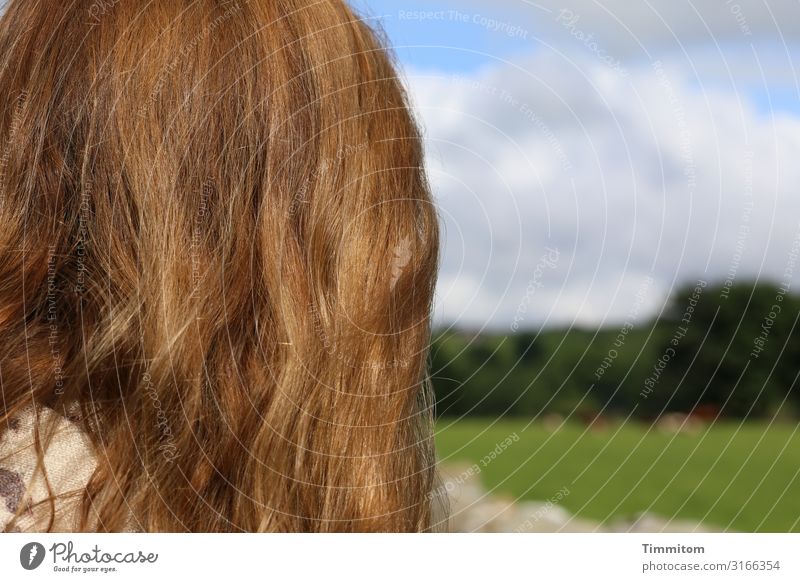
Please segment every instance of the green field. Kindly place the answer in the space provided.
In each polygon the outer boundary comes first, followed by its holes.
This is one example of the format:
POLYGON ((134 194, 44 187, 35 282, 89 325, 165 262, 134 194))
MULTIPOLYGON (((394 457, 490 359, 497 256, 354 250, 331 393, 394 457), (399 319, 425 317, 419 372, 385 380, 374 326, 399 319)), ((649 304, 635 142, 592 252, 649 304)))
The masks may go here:
POLYGON ((556 430, 518 420, 451 420, 443 417, 437 423, 437 443, 440 460, 443 464, 464 463, 481 463, 480 479, 487 490, 516 499, 547 500, 565 486, 571 492, 562 502, 564 507, 578 516, 600 521, 632 517, 643 510, 670 519, 689 519, 736 531, 800 532, 800 426, 789 423, 719 423, 692 434, 662 432, 647 424, 614 424, 599 430, 589 430, 583 425, 567 423, 556 430), (512 434, 518 436, 515 442, 482 465, 481 460, 512 434))

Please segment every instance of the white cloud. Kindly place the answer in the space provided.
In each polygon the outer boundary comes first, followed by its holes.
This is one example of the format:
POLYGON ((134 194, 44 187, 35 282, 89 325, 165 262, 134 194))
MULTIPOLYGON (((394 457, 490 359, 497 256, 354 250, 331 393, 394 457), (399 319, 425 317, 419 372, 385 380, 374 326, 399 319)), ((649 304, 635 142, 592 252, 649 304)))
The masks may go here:
POLYGON ((800 40, 800 8, 795 0, 772 2, 765 0, 672 0, 668 1, 594 0, 496 0, 489 5, 483 0, 443 1, 457 10, 488 14, 498 19, 502 18, 530 32, 529 36, 546 42, 567 43, 571 34, 578 30, 590 35, 599 45, 623 60, 633 55, 645 56, 648 52, 684 48, 690 51, 693 44, 700 44, 769 40, 782 44, 800 40))
MULTIPOLYGON (((528 58, 489 66, 468 77, 408 72, 408 82, 426 132, 429 169, 445 223, 447 241, 436 316, 443 322, 508 330, 524 302, 538 261, 548 247, 560 249, 561 257, 556 268, 544 272, 521 325, 618 323, 626 318, 641 282, 650 274, 655 280, 642 307, 641 317, 654 314, 674 287, 700 277, 719 281, 735 269, 737 278, 761 276, 780 279, 800 220, 800 121, 791 115, 771 116, 761 114, 740 89, 748 82, 732 68, 727 85, 698 83, 699 70, 722 70, 719 59, 698 48, 695 61, 671 52, 659 66, 649 61, 627 66, 626 76, 600 63, 592 53, 538 51, 528 58), (742 225, 749 227, 741 260, 735 255, 742 225)), ((773 57, 760 55, 765 77, 771 74, 773 57)), ((742 67, 742 75, 753 75, 753 67, 742 67)), ((760 58, 751 52, 751 66, 760 58)))

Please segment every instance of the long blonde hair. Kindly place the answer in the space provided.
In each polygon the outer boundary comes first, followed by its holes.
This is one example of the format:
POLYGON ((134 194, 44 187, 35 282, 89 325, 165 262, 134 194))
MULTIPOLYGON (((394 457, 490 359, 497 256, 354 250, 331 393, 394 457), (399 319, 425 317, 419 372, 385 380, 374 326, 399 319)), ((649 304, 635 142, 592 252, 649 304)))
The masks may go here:
POLYGON ((48 406, 63 415, 74 407, 97 452, 98 466, 81 496, 80 530, 119 531, 130 518, 144 531, 420 531, 430 527, 435 474, 427 367, 430 311, 438 259, 438 222, 425 178, 420 137, 393 65, 373 31, 341 0, 191 0, 160 2, 133 0, 10 0, 0 22, 0 376, 3 397, 0 436, 11 418, 26 408, 48 406))

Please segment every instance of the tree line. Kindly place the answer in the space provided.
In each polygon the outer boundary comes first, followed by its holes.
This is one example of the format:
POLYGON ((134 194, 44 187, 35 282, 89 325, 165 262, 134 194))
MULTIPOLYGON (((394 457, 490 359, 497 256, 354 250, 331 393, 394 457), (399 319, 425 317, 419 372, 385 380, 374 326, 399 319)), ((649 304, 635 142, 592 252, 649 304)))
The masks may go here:
POLYGON ((626 322, 617 326, 589 329, 575 327, 503 334, 478 334, 452 329, 434 333, 431 352, 431 374, 439 415, 528 416, 553 413, 591 418, 600 415, 630 417, 653 420, 669 411, 708 417, 767 418, 778 416, 797 419, 800 412, 798 321, 800 317, 800 297, 789 292, 788 287, 769 283, 707 284, 703 281, 680 288, 672 297, 659 318, 635 325, 626 322))

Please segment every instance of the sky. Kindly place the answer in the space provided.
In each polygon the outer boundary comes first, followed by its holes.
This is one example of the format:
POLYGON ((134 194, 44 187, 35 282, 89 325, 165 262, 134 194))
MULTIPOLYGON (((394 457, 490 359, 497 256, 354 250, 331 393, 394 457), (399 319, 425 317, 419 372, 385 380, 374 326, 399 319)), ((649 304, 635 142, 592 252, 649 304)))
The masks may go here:
POLYGON ((353 0, 353 4, 370 23, 384 31, 397 59, 424 133, 427 165, 445 236, 435 314, 438 325, 505 332, 549 326, 615 326, 657 316, 677 287, 703 280, 710 283, 767 280, 800 288, 800 273, 795 274, 800 229, 800 1, 730 0, 561 0, 423 1, 409 0, 353 0))

